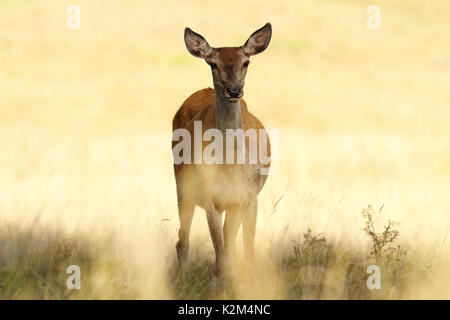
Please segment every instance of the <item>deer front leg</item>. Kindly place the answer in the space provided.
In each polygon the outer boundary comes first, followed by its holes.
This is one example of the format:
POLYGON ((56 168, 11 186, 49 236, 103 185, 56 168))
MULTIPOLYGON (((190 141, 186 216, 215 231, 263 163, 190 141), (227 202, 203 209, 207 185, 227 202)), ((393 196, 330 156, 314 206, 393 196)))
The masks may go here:
POLYGON ((242 211, 243 235, 244 246, 246 257, 250 262, 254 262, 254 247, 256 226, 257 214, 257 199, 255 198, 247 208, 242 211))
POLYGON ((223 271, 225 259, 224 252, 224 240, 222 228, 222 213, 217 211, 213 205, 208 209, 206 211, 207 219, 210 233, 213 244, 215 250, 216 258, 216 270, 220 273, 223 271))
POLYGON ((179 238, 176 247, 180 271, 184 265, 187 258, 188 253, 189 249, 189 238, 192 220, 194 212, 195 205, 186 202, 179 199, 178 205, 180 224, 179 234, 179 238))
POLYGON ((227 258, 231 258, 234 254, 235 242, 236 236, 241 223, 241 212, 236 209, 230 209, 226 211, 224 227, 224 243, 225 251, 227 258))

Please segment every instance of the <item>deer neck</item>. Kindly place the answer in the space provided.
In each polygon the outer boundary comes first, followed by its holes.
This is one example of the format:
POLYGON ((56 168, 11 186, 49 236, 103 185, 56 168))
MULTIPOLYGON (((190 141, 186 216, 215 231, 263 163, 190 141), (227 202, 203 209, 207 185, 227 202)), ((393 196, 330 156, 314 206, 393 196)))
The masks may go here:
POLYGON ((224 98, 221 92, 219 95, 216 91, 216 113, 215 118, 216 124, 216 128, 224 132, 224 134, 226 129, 242 129, 242 113, 241 109, 240 100, 236 102, 232 102, 224 98))

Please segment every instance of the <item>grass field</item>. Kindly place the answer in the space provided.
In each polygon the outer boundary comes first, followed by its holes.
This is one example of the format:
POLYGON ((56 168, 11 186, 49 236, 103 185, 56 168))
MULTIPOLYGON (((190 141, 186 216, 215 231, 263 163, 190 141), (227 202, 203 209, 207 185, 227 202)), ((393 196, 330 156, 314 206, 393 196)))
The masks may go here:
POLYGON ((450 24, 450 1, 358 0, 278 1, 262 5, 257 1, 75 1, 81 7, 81 29, 68 30, 66 8, 74 1, 0 0, 0 299, 38 298, 75 299, 271 298, 314 299, 401 299, 450 298, 450 212, 450 24), (249 108, 267 127, 280 130, 278 171, 270 177, 259 198, 257 237, 257 266, 247 267, 241 260, 241 245, 231 284, 223 287, 213 275, 214 254, 203 211, 196 211, 191 240, 191 261, 184 279, 174 277, 175 243, 179 226, 171 154, 171 119, 185 98, 196 90, 213 85, 208 65, 188 54, 183 41, 183 29, 187 26, 202 34, 212 46, 241 46, 251 33, 267 22, 273 23, 272 41, 267 51, 253 58, 246 80, 245 95, 249 108), (81 290, 66 289, 66 267, 75 264, 81 267, 81 290), (381 30, 368 30, 366 8, 375 3, 381 8, 381 30), (366 268, 373 263, 381 267, 381 289, 368 290, 366 268), (396 222, 391 229, 399 235, 391 242, 383 240, 383 229, 391 219, 396 222), (367 229, 368 213, 374 217, 373 229, 367 229))

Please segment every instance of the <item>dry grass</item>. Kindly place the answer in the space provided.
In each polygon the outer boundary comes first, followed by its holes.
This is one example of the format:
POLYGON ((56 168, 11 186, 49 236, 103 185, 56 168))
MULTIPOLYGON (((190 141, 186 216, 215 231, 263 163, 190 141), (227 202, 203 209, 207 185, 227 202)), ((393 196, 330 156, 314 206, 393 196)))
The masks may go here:
POLYGON ((66 27, 68 1, 2 0, 0 6, 0 298, 289 298, 450 298, 450 254, 448 242, 450 196, 450 135, 447 124, 450 117, 450 81, 449 2, 437 0, 427 7, 422 1, 381 0, 382 30, 372 32, 365 27, 365 8, 373 2, 348 0, 276 2, 262 6, 260 2, 100 1, 79 1, 82 11, 81 30, 69 31, 66 27), (171 117, 189 93, 212 84, 207 65, 187 53, 181 36, 186 25, 203 34, 213 46, 243 44, 249 34, 269 20, 275 28, 269 50, 253 59, 246 81, 246 100, 251 111, 270 128, 280 129, 280 165, 261 193, 257 236, 258 264, 250 274, 242 262, 236 268, 231 288, 221 288, 210 272, 213 253, 203 213, 196 213, 192 234, 192 264, 184 284, 173 278, 172 268, 178 223, 170 144, 171 117), (382 289, 375 292, 365 289, 365 268, 371 261, 371 239, 363 229, 366 225, 361 210, 369 204, 383 209, 373 222, 374 234, 381 233, 389 218, 398 222, 396 243, 407 255, 381 257, 382 289), (82 291, 65 290, 65 267, 75 261, 82 267, 82 291))

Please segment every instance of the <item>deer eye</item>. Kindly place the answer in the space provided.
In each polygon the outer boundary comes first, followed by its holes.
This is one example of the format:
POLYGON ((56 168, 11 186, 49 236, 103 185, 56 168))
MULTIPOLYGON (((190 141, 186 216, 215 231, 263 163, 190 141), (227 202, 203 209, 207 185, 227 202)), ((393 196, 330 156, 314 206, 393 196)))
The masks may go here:
POLYGON ((209 64, 212 69, 216 69, 217 68, 217 64, 216 64, 212 62, 207 62, 208 66, 209 64))
POLYGON ((251 61, 246 61, 245 63, 244 61, 243 67, 248 67, 248 66, 250 62, 251 61))

